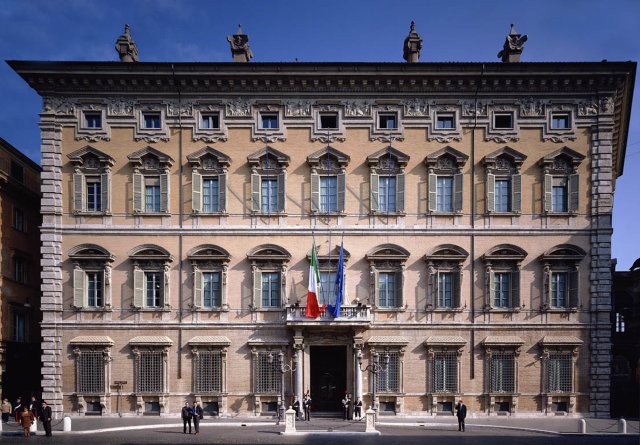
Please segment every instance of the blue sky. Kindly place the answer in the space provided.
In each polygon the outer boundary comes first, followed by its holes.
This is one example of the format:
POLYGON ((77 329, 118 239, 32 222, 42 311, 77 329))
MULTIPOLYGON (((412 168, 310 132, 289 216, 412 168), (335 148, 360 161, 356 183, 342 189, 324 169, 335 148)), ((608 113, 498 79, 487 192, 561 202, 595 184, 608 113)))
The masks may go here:
MULTIPOLYGON (((0 0, 0 58, 28 60, 118 60, 113 44, 128 22, 143 61, 231 61, 226 36, 234 33, 239 22, 248 35, 255 61, 368 61, 402 62, 402 44, 412 19, 424 41, 421 61, 494 61, 512 22, 518 31, 529 36, 522 59, 526 61, 638 61, 640 57, 640 1, 636 0, 464 0, 370 1, 326 0, 310 2, 299 0, 244 1, 156 0, 0 0)), ((640 230, 637 226, 640 213, 637 197, 640 191, 640 86, 637 85, 623 177, 617 180, 615 197, 613 255, 618 258, 618 270, 627 270, 640 254, 640 230)), ((41 103, 37 95, 6 64, 0 64, 0 135, 39 163, 39 132, 37 124, 41 103)))

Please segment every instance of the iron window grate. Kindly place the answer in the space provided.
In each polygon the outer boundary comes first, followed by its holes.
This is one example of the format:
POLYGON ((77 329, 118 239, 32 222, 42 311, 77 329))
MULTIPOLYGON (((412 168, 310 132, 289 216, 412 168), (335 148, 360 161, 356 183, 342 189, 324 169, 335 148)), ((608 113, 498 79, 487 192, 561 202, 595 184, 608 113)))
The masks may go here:
POLYGON ((159 393, 163 392, 163 351, 141 351, 138 366, 138 375, 136 391, 142 393, 159 393))
POLYGON ((102 394, 105 392, 104 383, 104 359, 102 351, 83 351, 78 358, 77 364, 78 368, 77 377, 77 382, 78 392, 82 394, 102 394))
POLYGON ((572 392, 572 357, 570 352, 556 352, 549 355, 547 371, 547 376, 548 392, 572 392))
POLYGON ((221 357, 222 355, 220 351, 201 351, 196 363, 195 390, 196 393, 212 393, 221 392, 221 357))
POLYGON ((490 389, 492 393, 511 393, 515 392, 515 357, 513 353, 493 353, 490 364, 491 368, 490 371, 491 385, 490 389))
POLYGON ((272 363, 269 363, 269 352, 259 352, 256 359, 255 368, 255 393, 269 393, 278 394, 280 391, 281 384, 277 367, 279 367, 278 358, 277 354, 274 354, 272 363))
POLYGON ((382 365, 386 355, 390 359, 385 369, 384 367, 379 370, 376 376, 376 391, 382 393, 395 393, 400 392, 400 356, 399 352, 391 352, 380 356, 378 363, 382 365))
POLYGON ((433 392, 440 393, 453 393, 457 392, 458 370, 458 359, 457 352, 453 351, 443 351, 434 353, 433 366, 433 392))

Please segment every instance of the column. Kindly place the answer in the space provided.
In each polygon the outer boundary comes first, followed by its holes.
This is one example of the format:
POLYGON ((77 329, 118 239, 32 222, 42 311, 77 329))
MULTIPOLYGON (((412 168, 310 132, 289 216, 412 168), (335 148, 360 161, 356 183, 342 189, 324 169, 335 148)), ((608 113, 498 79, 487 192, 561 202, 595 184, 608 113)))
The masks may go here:
POLYGON ((303 397, 303 363, 302 344, 299 348, 296 344, 295 351, 296 367, 295 371, 294 388, 294 395, 296 395, 301 404, 302 403, 303 397))
POLYGON ((356 400, 359 398, 362 400, 362 373, 359 366, 362 355, 361 350, 354 348, 354 368, 353 366, 354 372, 354 393, 356 400))

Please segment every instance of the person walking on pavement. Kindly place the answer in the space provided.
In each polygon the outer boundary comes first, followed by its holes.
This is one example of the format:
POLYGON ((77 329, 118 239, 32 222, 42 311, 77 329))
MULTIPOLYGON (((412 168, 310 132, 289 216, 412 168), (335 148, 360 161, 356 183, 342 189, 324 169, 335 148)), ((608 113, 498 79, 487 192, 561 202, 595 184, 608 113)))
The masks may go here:
POLYGON ((200 421, 203 417, 203 411, 198 402, 197 401, 193 403, 192 413, 193 415, 193 423, 196 435, 199 435, 199 425, 200 421))
POLYGON ((51 422, 52 418, 52 412, 51 408, 47 405, 46 401, 42 400, 41 405, 40 418, 42 422, 45 432, 45 436, 50 437, 52 436, 51 422))
POLYGON ((467 408, 462 399, 461 398, 455 408, 457 417, 458 419, 459 431, 465 432, 465 420, 467 413, 467 408))
POLYGON ((295 412, 295 416, 296 420, 299 420, 300 414, 300 401, 299 401, 297 396, 294 396, 294 400, 292 406, 292 408, 295 412))
POLYGON ((23 429, 24 437, 30 437, 30 430, 31 426, 35 419, 32 413, 25 405, 19 415, 20 417, 20 423, 23 429))
POLYGON ((312 400, 310 397, 309 391, 306 392, 303 402, 303 407, 306 421, 310 421, 310 414, 312 402, 312 400))
POLYGON ((356 420, 361 420, 362 416, 362 411, 361 413, 362 407, 362 400, 361 402, 360 398, 357 398, 355 403, 354 406, 354 418, 358 419, 356 420))
POLYGON ((187 426, 188 424, 189 434, 193 433, 192 432, 192 422, 191 424, 193 414, 192 410, 187 401, 181 411, 181 415, 183 422, 183 434, 186 434, 187 430, 187 426))
POLYGON ((2 402, 1 408, 2 418, 2 422, 4 423, 8 423, 10 415, 13 411, 11 404, 9 403, 7 398, 4 398, 2 402))

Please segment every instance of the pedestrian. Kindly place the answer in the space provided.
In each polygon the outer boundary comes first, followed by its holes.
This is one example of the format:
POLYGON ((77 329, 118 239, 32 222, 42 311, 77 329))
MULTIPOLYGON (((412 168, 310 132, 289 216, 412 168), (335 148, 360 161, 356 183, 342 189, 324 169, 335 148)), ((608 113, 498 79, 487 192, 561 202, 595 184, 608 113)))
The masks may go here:
POLYGON ((461 398, 455 408, 457 417, 458 418, 459 430, 460 431, 464 432, 465 430, 465 420, 467 413, 467 408, 462 399, 461 398))
POLYGON ((8 422, 10 415, 13 411, 11 404, 9 403, 7 398, 4 398, 1 405, 2 421, 4 423, 8 423, 8 422))
POLYGON ((16 424, 20 422, 20 417, 22 410, 22 402, 21 397, 18 397, 15 402, 14 405, 13 410, 15 417, 16 424))
POLYGON ((20 423, 22 426, 25 437, 30 437, 30 430, 31 426, 35 419, 32 413, 27 406, 23 406, 21 411, 19 417, 20 415, 20 423))
POLYGON ((354 417, 358 419, 356 420, 361 420, 362 416, 362 411, 361 413, 362 407, 362 402, 359 397, 356 400, 354 407, 354 417))
POLYGON ((35 419, 37 420, 39 416, 40 406, 35 395, 32 395, 31 400, 29 407, 29 409, 32 413, 33 414, 35 419))
POLYGON ((52 418, 52 412, 51 407, 48 406, 45 400, 42 400, 41 405, 40 418, 43 424, 45 432, 45 436, 50 437, 52 436, 51 424, 52 418))
POLYGON ((294 400, 292 406, 292 408, 295 412, 295 416, 296 420, 299 420, 300 412, 300 401, 299 401, 297 396, 294 396, 294 400))
POLYGON ((181 414, 183 422, 183 433, 186 434, 187 430, 187 426, 188 424, 189 434, 193 433, 192 432, 192 419, 193 413, 191 407, 190 407, 188 402, 185 402, 185 404, 181 411, 181 414))
POLYGON ((306 421, 310 421, 310 413, 312 404, 312 400, 310 396, 309 391, 307 391, 303 400, 303 407, 306 421))
POLYGON ((196 435, 199 435, 199 425, 200 421, 203 417, 203 411, 198 402, 197 401, 193 403, 192 413, 193 417, 193 423, 196 435))
POLYGON ((345 393, 345 395, 341 402, 342 403, 343 411, 343 420, 349 420, 349 416, 350 402, 349 394, 345 393))

